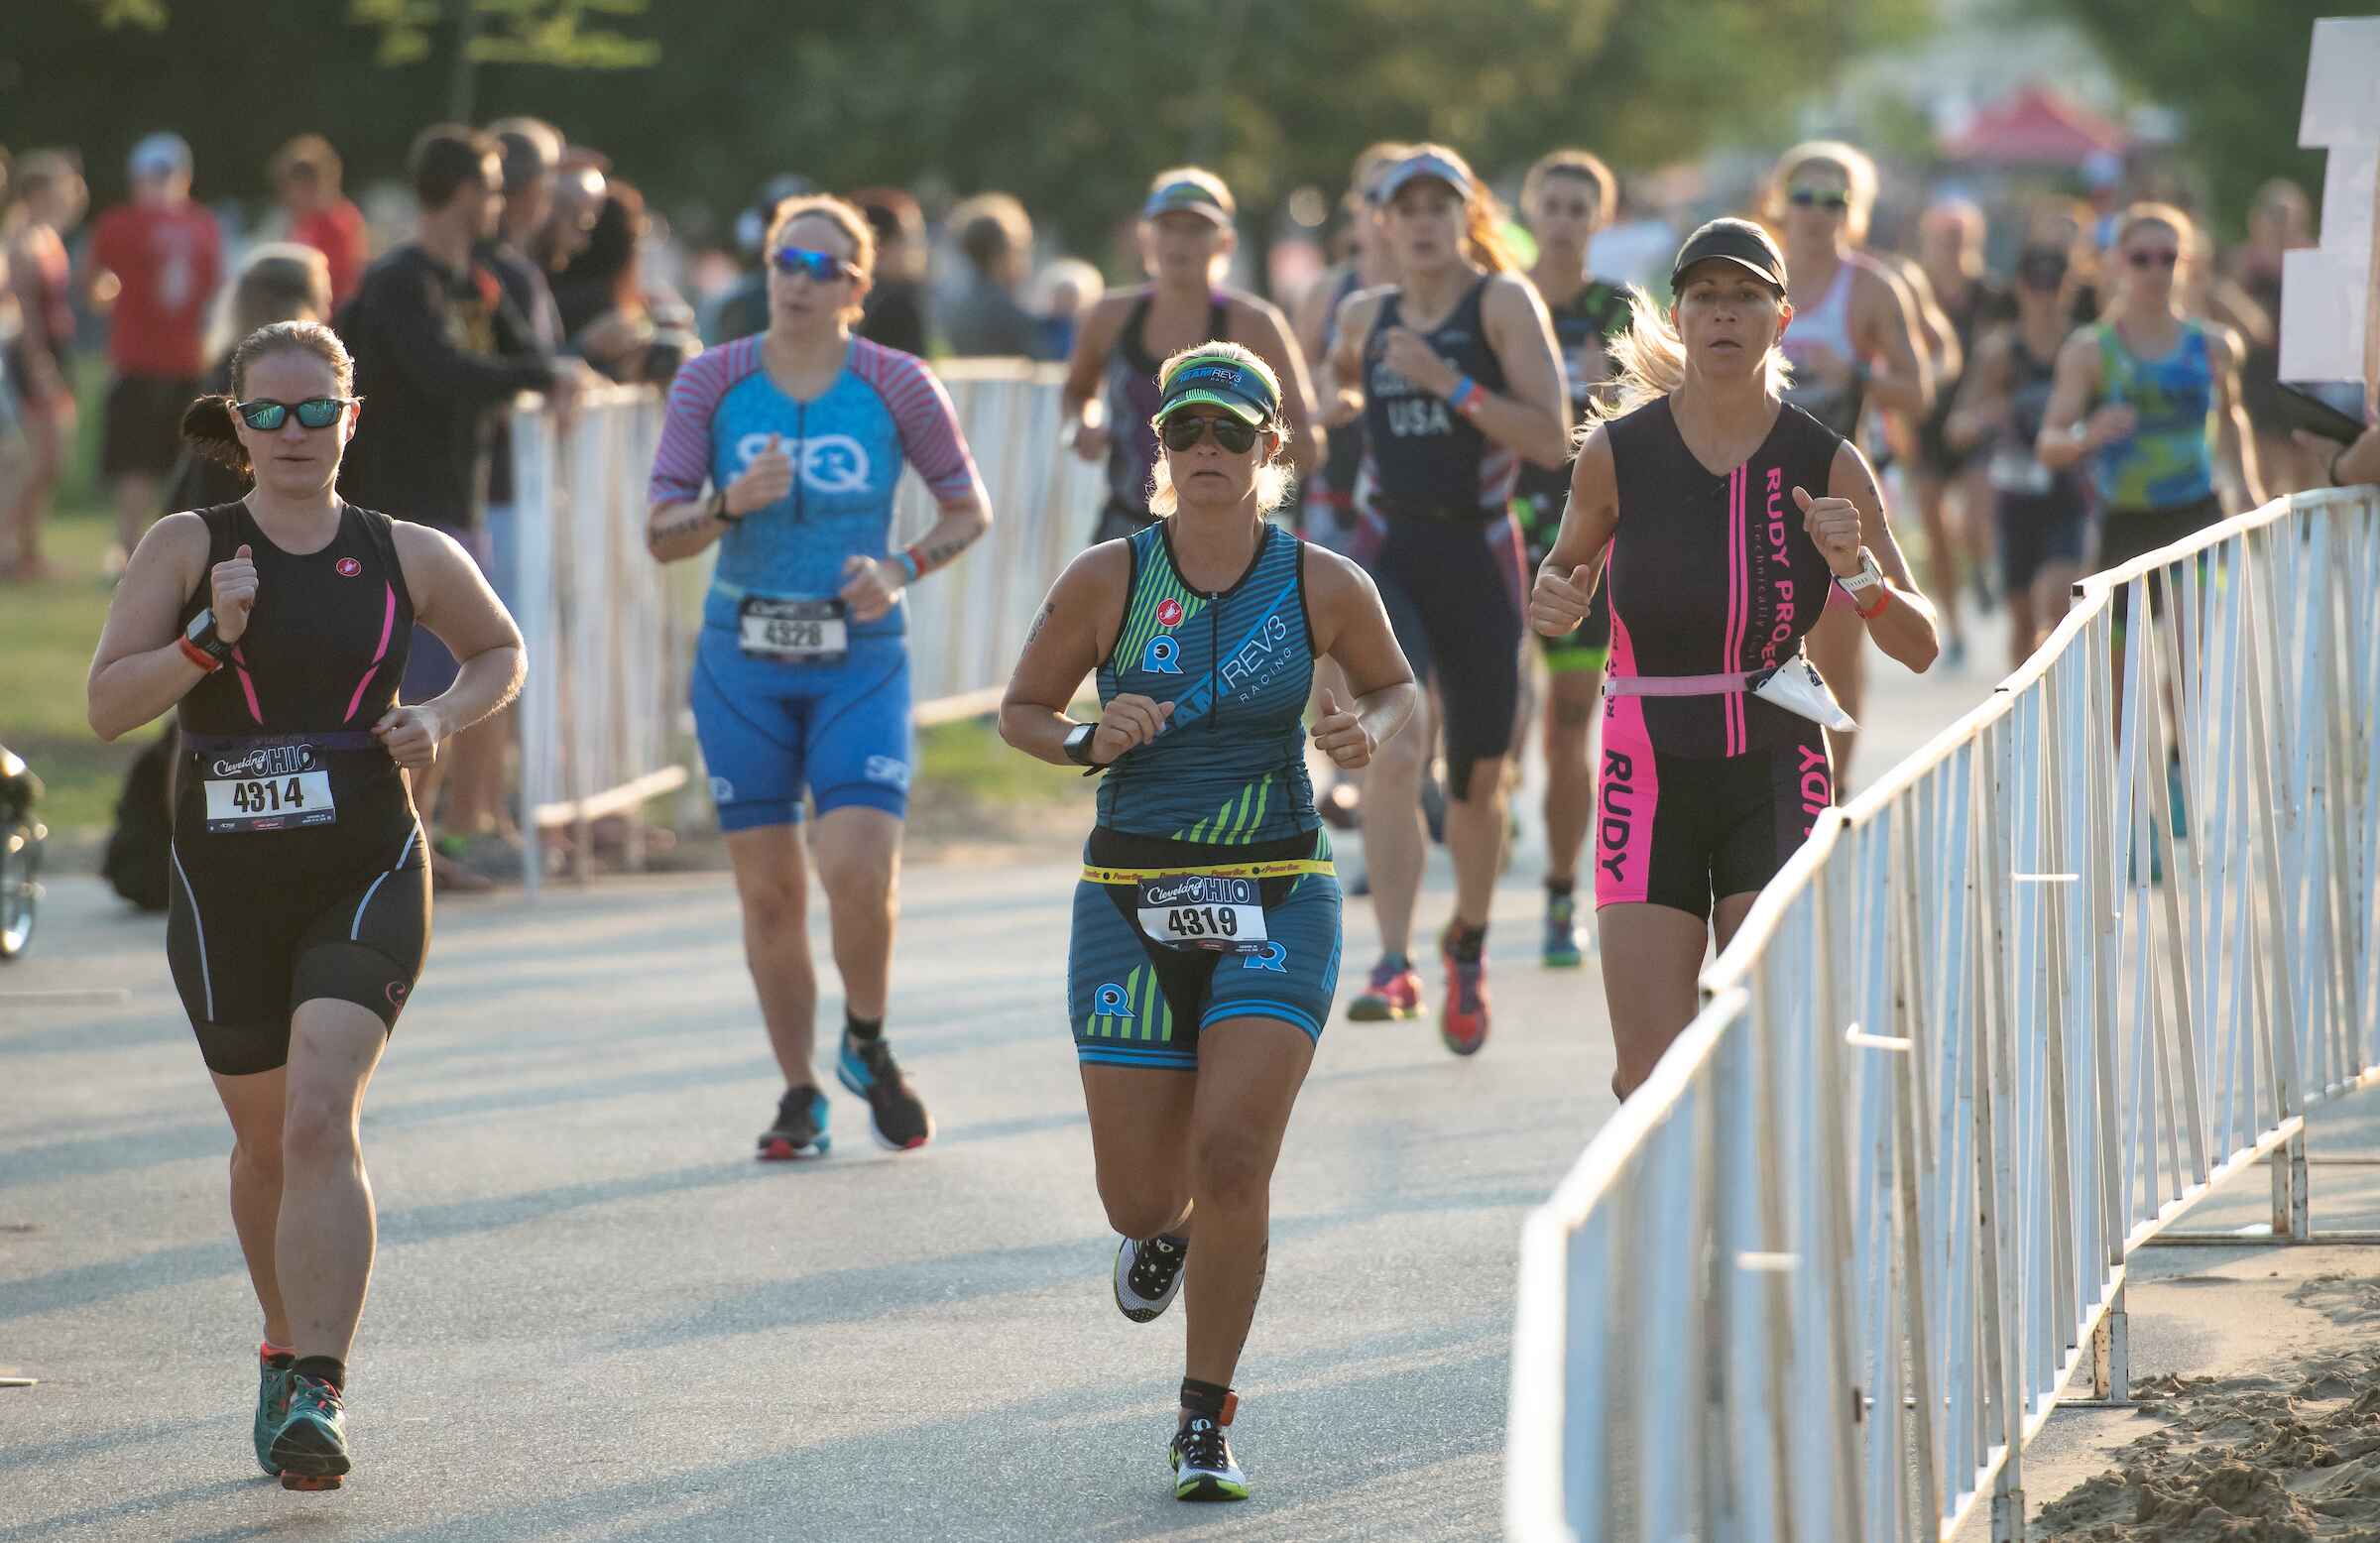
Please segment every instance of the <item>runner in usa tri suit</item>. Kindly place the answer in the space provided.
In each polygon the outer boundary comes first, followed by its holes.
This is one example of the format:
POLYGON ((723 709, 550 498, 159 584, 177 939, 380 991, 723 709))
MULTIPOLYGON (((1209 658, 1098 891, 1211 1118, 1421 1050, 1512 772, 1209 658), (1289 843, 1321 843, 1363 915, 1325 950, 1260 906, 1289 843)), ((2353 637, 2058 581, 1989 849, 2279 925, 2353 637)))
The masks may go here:
MULTIPOLYGON (((1539 262, 1530 277, 1548 308, 1562 355, 1575 423, 1610 374, 1605 341, 1627 327, 1631 308, 1625 287, 1593 277, 1588 267, 1591 238, 1611 219, 1616 199, 1616 180, 1601 160, 1582 150, 1557 150, 1539 160, 1524 178, 1521 209, 1539 246, 1539 262)), ((1546 909, 1541 957, 1547 968, 1576 968, 1583 959, 1575 899, 1578 869, 1594 808, 1594 767, 1589 740, 1598 709, 1610 637, 1606 596, 1599 592, 1584 626, 1572 635, 1536 638, 1550 680, 1542 729, 1547 777, 1543 811, 1547 829, 1546 909)), ((1558 534, 1568 496, 1569 469, 1523 464, 1517 487, 1527 565, 1533 572, 1558 534)), ((1525 743, 1529 707, 1525 696, 1515 743, 1525 743)))
POLYGON ((1947 442, 1966 453, 1984 450, 1984 474, 1992 495, 2002 582, 2010 613, 2009 667, 2019 666, 2067 612, 2073 581, 2081 574, 2088 540, 2088 498, 2078 468, 2053 472, 2039 460, 2036 445, 2050 399, 2057 354, 2068 336, 2069 254, 2057 245, 2031 245, 2020 254, 2015 269, 2016 319, 1981 336, 1944 429, 1947 442))
POLYGON ((1304 543, 1265 519, 1285 494, 1287 425, 1278 379, 1254 351, 1216 340, 1175 355, 1162 366, 1153 526, 1081 553, 1055 584, 1029 631, 1000 714, 1003 739, 1040 761, 1106 771, 1074 907, 1067 999, 1091 1128, 1099 1194, 1121 1241, 1112 1275, 1116 1305, 1135 1323, 1163 1314, 1187 1275, 1187 1357, 1170 1459, 1177 1499, 1229 1501, 1249 1494, 1225 1434, 1238 1403, 1231 1385, 1266 1269, 1270 1179, 1288 1120, 1331 1009, 1341 957, 1341 892, 1310 791, 1300 720, 1316 659, 1336 657, 1353 691, 1346 706, 1326 692, 1311 740, 1336 766, 1361 767, 1408 718, 1419 695, 1371 583, 1352 561, 1304 543), (1084 677, 1096 673, 1102 716, 1079 724, 1066 711, 1084 677))
MULTIPOLYGON (((1370 187, 1379 170, 1404 158, 1409 147, 1385 140, 1368 146, 1355 159, 1344 202, 1349 253, 1308 287, 1293 311, 1294 336, 1306 360, 1327 361, 1336 343, 1339 310, 1357 291, 1395 282, 1370 187)), ((1351 550, 1358 524, 1354 493, 1363 458, 1363 428, 1360 416, 1330 425, 1324 460, 1301 484, 1298 534, 1305 539, 1344 555, 1351 550)), ((1317 791, 1317 806, 1327 823, 1340 830, 1354 830, 1360 817, 1361 777, 1333 767, 1330 783, 1317 791)), ((1327 658, 1316 663, 1315 691, 1345 690, 1334 666, 1327 658)))
MULTIPOLYGON (((1568 454, 1566 386, 1546 309, 1503 246, 1495 202, 1454 151, 1425 144, 1381 174, 1373 188, 1400 285, 1355 295, 1343 306, 1332 366, 1339 390, 1335 418, 1364 415, 1366 443, 1355 553, 1377 583, 1403 652, 1439 703, 1448 765, 1446 838, 1456 871, 1455 912, 1440 941, 1448 988, 1440 1034, 1454 1054, 1476 1054, 1490 1029, 1485 947, 1491 896, 1506 834, 1503 766, 1519 704, 1522 567, 1519 531, 1509 506, 1521 461, 1558 467, 1568 454)), ((1418 788, 1433 746, 1427 722, 1374 760, 1363 798, 1366 865, 1383 952, 1349 1016, 1369 1022, 1418 1013, 1422 983, 1408 956, 1425 847, 1418 788)))
POLYGON ((1937 651, 1932 608, 1913 590, 1867 464, 1855 446, 1781 398, 1787 369, 1776 342, 1792 318, 1784 260, 1760 226, 1726 218, 1691 234, 1672 268, 1673 304, 1666 317, 1639 292, 1630 331, 1611 345, 1622 372, 1614 401, 1598 404, 1576 463, 1564 526, 1534 584, 1529 621, 1542 634, 1577 628, 1608 566, 1613 645, 1600 769, 1595 873, 1602 955, 1630 965, 1603 972, 1618 1061, 1612 1088, 1624 1100, 1698 1010, 1697 975, 1714 933, 1723 950, 1757 896, 1834 797, 1822 721, 1840 712, 1799 649, 1837 583, 1849 586, 1879 648, 1917 671, 1930 667, 1937 651))
MULTIPOLYGON (((2101 571, 2187 537, 2231 514, 2255 508, 2263 499, 2238 378, 2245 345, 2228 328, 2184 316, 2176 297, 2179 266, 2193 239, 2189 216, 2167 204, 2145 203, 2130 206, 2119 219, 2112 254, 2119 289, 2102 319, 2077 330, 2061 349, 2036 448, 2043 464, 2058 471, 2085 462, 2098 500, 2098 541, 2091 568, 2101 571)), ((2120 686, 2129 587, 2114 596, 2115 671, 2120 686)), ((2152 575, 2148 589, 2154 611, 2163 614, 2162 584, 2152 575)))
POLYGON ((1147 502, 1157 446, 1152 428, 1158 363, 1169 354, 1206 338, 1236 340, 1255 350, 1285 383, 1293 464, 1302 473, 1321 463, 1322 445, 1304 361, 1281 312, 1264 299, 1221 284, 1237 245, 1234 199, 1221 179, 1200 168, 1182 167, 1158 173, 1141 209, 1138 233, 1147 283, 1108 293, 1094 305, 1077 333, 1062 399, 1076 453, 1107 468, 1108 493, 1091 540, 1117 539, 1152 523, 1147 502))
POLYGON ((960 555, 989 526, 989 503, 946 392, 919 359, 852 336, 872 273, 873 231, 862 213, 840 199, 812 196, 782 202, 767 235, 768 330, 699 355, 675 377, 651 480, 648 547, 665 563, 720 545, 696 653, 691 695, 695 724, 737 882, 749 968, 786 1091, 757 1145, 766 1159, 817 1155, 829 1150, 828 1102, 812 1081, 817 988, 806 932, 807 879, 799 830, 805 794, 819 815, 808 845, 826 894, 846 1012, 836 1076, 869 1103, 874 1136, 894 1151, 924 1146, 934 1124, 885 1041, 899 848, 910 774, 910 697, 903 589, 960 555), (904 463, 915 468, 941 507, 937 524, 905 552, 889 548, 894 492, 904 463))
POLYGON ((418 824, 405 775, 429 766, 443 741, 499 709, 518 688, 524 667, 520 635, 464 550, 446 534, 345 504, 333 489, 357 415, 351 360, 327 326, 290 321, 250 333, 231 355, 232 397, 200 397, 182 420, 186 440, 256 481, 245 501, 167 517, 144 534, 117 589, 87 683, 90 724, 109 742, 174 708, 180 724, 167 951, 174 979, 235 1135, 229 1181, 233 1220, 265 1323, 253 1447, 258 1463, 290 1488, 338 1488, 350 1467, 344 1429, 345 1365, 372 1269, 376 1220, 357 1133, 363 1094, 425 963, 431 903, 418 824), (450 689, 425 703, 396 704, 415 620, 464 662, 450 689))
MULTIPOLYGON (((1838 142, 1818 141, 1796 146, 1782 156, 1773 171, 1771 224, 1780 229, 1792 284, 1793 321, 1781 344, 1794 381, 1786 399, 1842 437, 1856 441, 1861 415, 1868 405, 1916 417, 1929 411, 1933 398, 1932 377, 1912 299, 1879 262, 1854 248, 1864 240, 1876 192, 1876 168, 1862 152, 1838 142)), ((1862 709, 1866 632, 1844 599, 1835 598, 1811 637, 1810 655, 1854 721, 1862 709)), ((1839 797, 1849 780, 1855 732, 1828 730, 1839 797)))

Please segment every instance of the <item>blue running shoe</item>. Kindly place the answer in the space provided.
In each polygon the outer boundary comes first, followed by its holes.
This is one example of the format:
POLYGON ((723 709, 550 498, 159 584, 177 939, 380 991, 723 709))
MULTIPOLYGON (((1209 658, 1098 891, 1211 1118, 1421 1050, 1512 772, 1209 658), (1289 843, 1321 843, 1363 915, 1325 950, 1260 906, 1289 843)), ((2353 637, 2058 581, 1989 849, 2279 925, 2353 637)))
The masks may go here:
POLYGON ((342 1394, 328 1383, 309 1375, 292 1374, 283 1414, 268 1450, 269 1464, 279 1473, 284 1488, 302 1490, 339 1488, 351 1467, 343 1426, 342 1394))
POLYGON ((788 1090, 780 1100, 774 1124, 758 1137, 758 1155, 764 1160, 783 1160, 826 1155, 832 1144, 827 1131, 830 1104, 817 1088, 806 1085, 788 1090))
POLYGON ((846 1032, 838 1065, 838 1078, 846 1089, 866 1099, 870 1106, 872 1132, 880 1145, 895 1152, 925 1147, 935 1131, 932 1118, 896 1063, 885 1039, 859 1041, 846 1032))
POLYGON ((285 1415, 295 1357, 289 1354, 265 1355, 259 1350, 260 1385, 253 1432, 255 1454, 262 1470, 269 1477, 278 1477, 280 1471, 271 1460, 271 1447, 277 1427, 285 1415))
POLYGON ((1544 939, 1541 958, 1543 967, 1557 969, 1579 968, 1584 960, 1574 895, 1549 892, 1547 896, 1544 939))

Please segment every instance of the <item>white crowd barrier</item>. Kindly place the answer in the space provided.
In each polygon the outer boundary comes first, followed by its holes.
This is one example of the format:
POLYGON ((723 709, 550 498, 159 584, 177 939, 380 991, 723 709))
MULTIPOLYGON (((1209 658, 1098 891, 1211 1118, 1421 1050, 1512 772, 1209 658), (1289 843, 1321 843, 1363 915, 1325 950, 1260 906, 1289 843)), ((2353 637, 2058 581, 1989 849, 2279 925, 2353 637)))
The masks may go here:
POLYGON ((1984 1505, 2001 1541, 2025 1531, 2024 1449, 2085 1364, 2097 1399, 2127 1400, 2125 1262, 2212 1187, 2260 1160, 2272 1163, 2273 1224, 2224 1241, 2309 1237, 2305 1113, 2380 1079, 2375 903, 2380 863, 2380 491, 2299 494, 2080 583, 2075 609, 2033 657, 1978 707, 1818 826, 1702 980, 1703 1010, 1523 1231, 1507 1452, 1506 1528, 1522 1540, 1945 1540, 1984 1505), (2150 574, 2167 587, 2165 619, 2146 626, 2150 574), (2112 603, 2122 593, 2132 618, 2118 645, 2112 603))
MULTIPOLYGON (((688 681, 709 558, 662 567, 646 550, 647 485, 660 424, 660 397, 650 389, 613 388, 588 394, 564 427, 536 398, 525 398, 510 419, 520 542, 515 606, 532 665, 518 710, 523 748, 519 795, 523 828, 574 828, 576 862, 585 864, 591 822, 609 815, 625 819, 630 866, 641 861, 639 811, 646 800, 686 784, 696 754, 687 704, 688 681)), ((1059 442, 1061 368, 1009 361, 962 361, 940 368, 992 500, 992 530, 954 565, 921 581, 908 600, 916 721, 926 725, 989 711, 996 705, 1034 610, 1067 561, 1089 540, 1102 495, 1102 474, 1059 442)), ((933 501, 913 473, 905 475, 895 505, 896 543, 916 539, 936 519, 933 501)), ((531 842, 523 876, 533 893, 539 878, 538 843, 531 842)))

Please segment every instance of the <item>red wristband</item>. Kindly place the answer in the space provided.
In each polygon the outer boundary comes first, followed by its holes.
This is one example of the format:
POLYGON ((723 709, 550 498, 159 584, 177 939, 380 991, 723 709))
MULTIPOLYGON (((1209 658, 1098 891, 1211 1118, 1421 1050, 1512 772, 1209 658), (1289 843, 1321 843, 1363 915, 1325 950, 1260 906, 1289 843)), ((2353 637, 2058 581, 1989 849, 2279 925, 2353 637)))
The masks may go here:
POLYGON ((1863 621, 1871 620, 1882 612, 1889 602, 1892 592, 1889 582, 1878 586, 1878 596, 1872 608, 1859 608, 1854 601, 1855 614, 1863 621))
POLYGON ((185 636, 177 639, 179 650, 186 658, 208 674, 222 668, 222 661, 199 648, 185 636))
POLYGON ((931 566, 916 544, 904 549, 902 556, 911 568, 911 583, 921 578, 931 570, 931 566))

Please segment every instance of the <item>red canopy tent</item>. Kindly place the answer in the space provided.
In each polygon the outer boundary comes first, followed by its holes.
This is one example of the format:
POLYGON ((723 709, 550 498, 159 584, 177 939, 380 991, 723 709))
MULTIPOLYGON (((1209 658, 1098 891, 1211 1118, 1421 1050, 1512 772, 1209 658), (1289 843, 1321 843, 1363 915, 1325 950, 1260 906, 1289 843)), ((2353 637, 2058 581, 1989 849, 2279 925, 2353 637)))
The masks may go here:
POLYGON ((1942 148, 1947 159, 1978 165, 2009 166, 2040 165, 2079 166, 2094 155, 2122 152, 2131 141, 2124 129, 2049 87, 2029 84, 2009 97, 1982 110, 1959 132, 1948 137, 1942 148))

